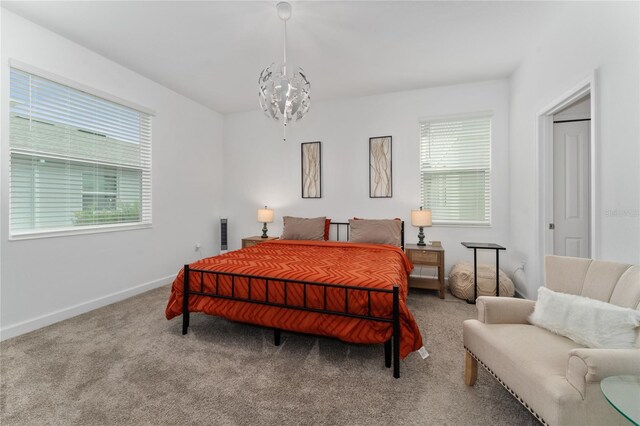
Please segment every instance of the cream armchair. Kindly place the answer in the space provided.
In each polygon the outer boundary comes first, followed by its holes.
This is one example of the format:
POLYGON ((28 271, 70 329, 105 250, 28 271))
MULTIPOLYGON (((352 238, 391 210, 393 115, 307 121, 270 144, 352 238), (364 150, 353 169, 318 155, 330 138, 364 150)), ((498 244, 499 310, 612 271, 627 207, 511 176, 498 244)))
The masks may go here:
MULTIPOLYGON (((489 297, 481 297, 477 299, 478 319, 465 321, 463 326, 464 346, 466 350, 465 383, 471 387, 477 379, 477 362, 481 363, 497 380, 544 424, 555 425, 623 425, 629 423, 608 404, 600 389, 600 381, 607 376, 625 374, 640 375, 640 349, 588 349, 566 338, 529 324, 528 317, 533 311, 536 303, 530 300, 489 297)), ((640 310, 640 266, 566 257, 548 256, 545 260, 545 285, 555 291, 581 295, 621 306, 640 310)))

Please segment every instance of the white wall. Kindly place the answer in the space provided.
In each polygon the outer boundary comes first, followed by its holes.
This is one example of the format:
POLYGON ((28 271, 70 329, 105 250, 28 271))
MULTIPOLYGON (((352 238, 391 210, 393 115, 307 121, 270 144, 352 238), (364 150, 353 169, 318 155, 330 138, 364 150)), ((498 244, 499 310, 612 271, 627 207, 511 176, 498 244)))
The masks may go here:
MULTIPOLYGON (((242 237, 260 234, 261 224, 256 222, 256 210, 265 204, 275 209, 274 223, 269 226, 271 236, 281 235, 283 215, 324 216, 340 221, 356 216, 370 218, 387 218, 400 217, 406 221, 406 242, 417 242, 417 229, 410 226, 410 211, 420 205, 419 152, 419 118, 487 111, 493 111, 492 140, 492 228, 452 227, 426 227, 427 240, 441 240, 446 251, 446 269, 458 261, 472 261, 472 253, 460 245, 461 241, 488 241, 509 245, 508 83, 505 79, 480 83, 434 88, 334 101, 314 102, 308 116, 289 127, 286 143, 282 139, 282 128, 258 111, 225 115, 224 157, 225 161, 225 206, 229 221, 230 249, 239 248, 242 237), (388 199, 370 199, 368 189, 368 137, 392 135, 393 198, 388 199), (322 199, 301 199, 300 142, 322 141, 322 199)), ((485 256, 488 262, 494 262, 494 253, 485 256)))
POLYGON ((558 18, 558 23, 547 31, 510 79, 511 99, 510 105, 511 215, 511 242, 514 258, 526 260, 527 285, 520 290, 530 297, 535 297, 537 287, 542 284, 542 260, 540 255, 539 238, 541 220, 539 216, 538 191, 539 176, 537 163, 536 114, 597 69, 596 110, 592 112, 599 125, 599 133, 595 135, 599 155, 594 160, 596 168, 597 211, 594 218, 599 243, 594 257, 608 260, 633 263, 640 263, 640 164, 639 97, 640 91, 639 2, 581 2, 568 9, 569 14, 558 18))
MULTIPOLYGON (((402 92, 334 101, 314 102, 307 118, 289 127, 288 141, 282 142, 282 129, 257 111, 222 116, 66 39, 1 9, 1 54, 0 235, 0 333, 6 338, 126 297, 170 281, 182 264, 202 256, 194 251, 195 241, 202 243, 205 256, 216 254, 217 218, 222 215, 230 218, 230 249, 239 248, 241 237, 260 234, 261 225, 255 222, 256 209, 265 203, 276 210, 276 222, 270 225, 270 235, 280 235, 282 215, 327 216, 341 221, 356 215, 364 217, 402 217, 406 222, 406 242, 416 242, 417 230, 409 225, 409 211, 419 205, 418 119, 484 111, 493 111, 492 182, 492 228, 427 227, 427 239, 441 240, 445 248, 447 269, 456 261, 471 261, 471 253, 459 245, 463 240, 492 241, 508 246, 503 258, 507 271, 525 259, 527 279, 518 290, 532 298, 542 278, 539 239, 536 113, 597 68, 598 81, 597 110, 592 112, 600 125, 596 163, 599 209, 595 219, 600 243, 595 257, 626 262, 640 262, 640 205, 639 56, 638 3, 584 3, 568 9, 571 13, 548 30, 509 81, 503 80, 402 92), (8 62, 10 57, 153 109, 158 113, 153 122, 153 229, 17 241, 8 241, 8 62), (368 198, 368 137, 393 135, 393 199, 368 198), (322 141, 323 198, 315 200, 300 198, 300 142, 322 141)), ((481 259, 491 263, 494 257, 487 254, 481 259)))
POLYGON ((74 43, 1 8, 2 139, 1 145, 0 228, 1 283, 0 326, 3 339, 28 331, 171 281, 183 264, 200 257, 194 250, 196 240, 203 245, 204 255, 216 254, 214 243, 218 238, 217 218, 220 210, 222 194, 222 116, 74 43), (8 61, 9 57, 155 110, 157 114, 153 120, 152 165, 153 227, 148 229, 19 241, 8 241, 8 168, 9 164, 8 99, 8 61))

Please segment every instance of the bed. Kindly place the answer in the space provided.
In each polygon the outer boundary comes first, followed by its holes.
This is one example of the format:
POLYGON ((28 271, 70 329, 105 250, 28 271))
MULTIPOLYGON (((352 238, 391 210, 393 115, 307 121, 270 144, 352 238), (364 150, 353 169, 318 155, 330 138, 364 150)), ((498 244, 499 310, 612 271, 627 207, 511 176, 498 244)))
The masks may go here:
MULTIPOLYGON (((166 310, 166 318, 170 319, 182 314, 184 335, 188 331, 190 313, 201 312, 235 321, 273 328, 275 345, 280 345, 281 330, 332 337, 351 343, 384 344, 385 367, 391 367, 393 358, 393 376, 400 377, 400 359, 422 347, 422 338, 417 325, 405 302, 408 290, 407 277, 413 267, 401 248, 388 245, 330 241, 275 240, 221 255, 200 260, 184 267, 173 282, 170 298, 166 310)), ((341 225, 346 225, 349 233, 348 223, 335 223, 339 235, 341 225)))

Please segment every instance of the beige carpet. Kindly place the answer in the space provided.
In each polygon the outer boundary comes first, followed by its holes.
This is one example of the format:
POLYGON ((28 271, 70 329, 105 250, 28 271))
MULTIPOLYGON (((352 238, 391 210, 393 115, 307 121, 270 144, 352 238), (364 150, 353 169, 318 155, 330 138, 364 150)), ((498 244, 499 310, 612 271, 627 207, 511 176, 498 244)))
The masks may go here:
POLYGON ((425 362, 415 353, 402 362, 400 380, 393 379, 390 370, 383 367, 383 345, 351 345, 330 339, 283 333, 283 345, 275 348, 271 330, 230 322, 201 314, 192 314, 190 333, 182 337, 180 317, 168 322, 163 315, 170 288, 164 287, 5 342, 0 344, 1 411, 0 422, 3 426, 13 425, 210 424, 324 424, 372 425, 376 424, 467 425, 536 425, 535 419, 489 375, 481 368, 476 386, 468 389, 463 382, 462 320, 475 317, 475 307, 454 299, 440 300, 431 292, 412 291, 408 303, 420 326, 431 356, 425 362))

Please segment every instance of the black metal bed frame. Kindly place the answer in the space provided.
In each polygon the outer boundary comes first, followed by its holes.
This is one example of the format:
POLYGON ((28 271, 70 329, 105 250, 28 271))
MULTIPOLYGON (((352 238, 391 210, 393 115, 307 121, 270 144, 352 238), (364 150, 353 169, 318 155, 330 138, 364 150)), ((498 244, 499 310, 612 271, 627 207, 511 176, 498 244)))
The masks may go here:
MULTIPOLYGON (((390 368, 393 359, 393 378, 400 378, 400 332, 399 286, 394 284, 393 289, 384 289, 335 284, 243 274, 239 274, 191 268, 187 263, 184 267, 183 294, 182 335, 187 334, 190 320, 189 303, 189 296, 192 295, 222 299, 295 310, 346 317, 377 322, 390 323, 393 329, 392 338, 384 343, 385 367, 390 368), (390 294, 392 298, 392 317, 372 315, 371 308, 371 293, 378 294, 390 294), (349 307, 349 291, 358 293, 366 292, 367 298, 367 315, 350 312, 349 307), (327 309, 327 288, 344 290, 344 310, 327 309), (307 299, 307 288, 321 288, 323 295, 323 309, 309 307, 307 299), (252 280, 262 280, 265 284, 265 297, 263 301, 251 297, 251 286, 252 280), (291 286, 302 287, 302 306, 288 303, 288 291, 291 286), (283 289, 284 299, 283 304, 269 299, 269 292, 270 282, 272 287, 278 285, 283 289), (235 290, 235 277, 247 279, 247 297, 237 296, 235 290), (219 293, 219 276, 231 277, 231 295, 219 293), (200 274, 200 287, 199 291, 190 290, 189 286, 190 278, 194 274, 200 274), (215 292, 207 292, 204 288, 205 276, 214 275, 215 292)), ((274 344, 279 347, 281 339, 281 329, 274 328, 274 344)), ((349 223, 332 222, 332 225, 337 225, 336 231, 338 240, 341 225, 347 225, 347 241, 349 237, 349 223)), ((402 222, 401 243, 404 249, 404 222, 402 222)))

